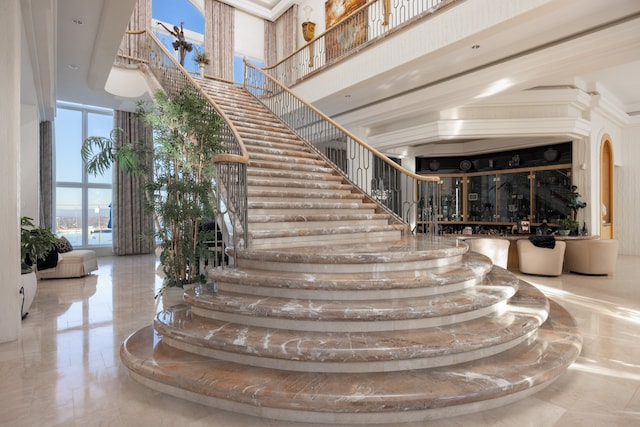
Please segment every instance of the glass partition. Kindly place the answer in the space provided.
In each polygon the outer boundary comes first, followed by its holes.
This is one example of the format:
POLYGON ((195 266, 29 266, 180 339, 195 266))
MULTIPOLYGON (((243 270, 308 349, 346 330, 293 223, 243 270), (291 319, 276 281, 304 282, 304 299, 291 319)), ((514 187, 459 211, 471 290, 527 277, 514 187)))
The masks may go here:
POLYGON ((555 170, 541 170, 534 173, 533 187, 534 201, 532 212, 532 222, 541 222, 546 219, 548 223, 557 223, 559 219, 564 218, 568 215, 569 211, 567 205, 570 201, 571 185, 570 170, 566 169, 559 169, 555 170))
POLYGON ((492 222, 496 220, 496 203, 497 205, 496 190, 497 177, 494 173, 489 175, 483 175, 469 176, 468 181, 468 186, 467 201, 468 199, 467 221, 478 222, 492 222))
POLYGON ((497 177, 498 193, 497 222, 515 222, 526 219, 530 219, 530 196, 531 192, 530 179, 530 172, 524 172, 505 174, 497 177))
POLYGON ((550 224, 556 224, 559 219, 566 217, 569 213, 568 204, 570 200, 571 172, 570 165, 565 164, 560 167, 546 167, 511 169, 489 172, 480 172, 465 174, 440 175, 439 195, 428 199, 421 203, 421 222, 426 224, 428 215, 435 212, 442 223, 450 223, 443 231, 459 232, 468 224, 482 228, 483 224, 492 229, 506 230, 521 220, 530 220, 534 228, 545 220, 550 224))
POLYGON ((463 201, 462 197, 463 193, 463 176, 451 176, 442 178, 440 184, 440 194, 441 216, 440 220, 443 222, 456 221, 462 221, 463 205, 463 201))

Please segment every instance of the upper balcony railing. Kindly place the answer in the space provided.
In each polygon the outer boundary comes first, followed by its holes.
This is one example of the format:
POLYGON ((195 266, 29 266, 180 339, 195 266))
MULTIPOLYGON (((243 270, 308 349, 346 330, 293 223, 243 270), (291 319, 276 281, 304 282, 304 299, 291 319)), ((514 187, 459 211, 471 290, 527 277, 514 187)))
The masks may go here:
POLYGON ((190 88, 202 98, 207 99, 211 117, 218 117, 222 125, 219 136, 223 149, 213 158, 216 165, 216 184, 218 211, 224 221, 218 221, 225 235, 230 236, 235 247, 247 246, 247 238, 247 206, 246 168, 249 158, 248 154, 239 134, 221 108, 209 97, 150 30, 129 32, 124 36, 130 38, 123 43, 125 50, 121 48, 116 59, 116 65, 125 66, 136 65, 151 80, 156 79, 158 88, 167 92, 170 96, 178 93, 186 88, 190 88))
MULTIPOLYGON (((245 88, 249 91, 301 138, 309 143, 322 155, 333 163, 335 168, 347 179, 362 190, 371 200, 376 202, 386 211, 394 214, 399 222, 415 227, 417 219, 418 208, 424 206, 438 206, 431 201, 437 200, 440 177, 414 174, 359 139, 311 105, 303 101, 285 86, 245 59, 245 88)), ((436 235, 438 213, 435 208, 424 213, 432 229, 424 231, 436 235)))
POLYGON ((289 86, 320 70, 332 65, 348 56, 372 45, 378 40, 429 16, 460 0, 371 0, 365 4, 299 49, 275 65, 265 67, 265 71, 275 79, 289 86))

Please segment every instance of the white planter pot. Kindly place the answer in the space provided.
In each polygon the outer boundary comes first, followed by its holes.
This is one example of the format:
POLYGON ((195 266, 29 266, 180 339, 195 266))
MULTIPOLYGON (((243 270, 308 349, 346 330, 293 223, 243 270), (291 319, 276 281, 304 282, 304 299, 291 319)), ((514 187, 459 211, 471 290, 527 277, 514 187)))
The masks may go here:
POLYGON ((35 297, 37 289, 37 278, 35 272, 29 272, 31 273, 21 274, 21 303, 21 315, 23 319, 26 317, 35 297))

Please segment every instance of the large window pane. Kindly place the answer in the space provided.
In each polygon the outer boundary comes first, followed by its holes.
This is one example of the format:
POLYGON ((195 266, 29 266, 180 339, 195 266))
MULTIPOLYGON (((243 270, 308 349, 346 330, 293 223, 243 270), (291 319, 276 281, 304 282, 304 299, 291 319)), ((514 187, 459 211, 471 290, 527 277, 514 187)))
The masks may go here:
POLYGON ((80 153, 82 143, 88 136, 108 137, 113 128, 113 113, 108 110, 77 105, 64 105, 57 109, 55 149, 56 155, 56 222, 54 231, 59 235, 67 237, 74 247, 99 246, 111 246, 111 237, 109 220, 112 186, 112 174, 110 169, 98 177, 88 175, 84 168, 80 153))
POLYGON ((56 223, 55 230, 58 236, 65 236, 73 246, 81 246, 83 241, 82 228, 82 188, 70 188, 58 187, 56 190, 56 223))
POLYGON ((55 151, 56 159, 56 182, 72 182, 81 183, 83 168, 80 153, 80 149, 83 138, 83 124, 82 111, 67 109, 58 109, 55 124, 55 135, 56 147, 55 151))
POLYGON ((88 216, 87 220, 88 232, 88 245, 111 245, 112 241, 111 205, 112 189, 88 189, 88 216))
MULTIPOLYGON (((108 137, 113 129, 113 115, 98 114, 89 112, 87 115, 87 136, 108 137)), ((112 184, 112 173, 110 167, 105 173, 99 176, 89 175, 87 178, 89 183, 105 183, 112 184)))

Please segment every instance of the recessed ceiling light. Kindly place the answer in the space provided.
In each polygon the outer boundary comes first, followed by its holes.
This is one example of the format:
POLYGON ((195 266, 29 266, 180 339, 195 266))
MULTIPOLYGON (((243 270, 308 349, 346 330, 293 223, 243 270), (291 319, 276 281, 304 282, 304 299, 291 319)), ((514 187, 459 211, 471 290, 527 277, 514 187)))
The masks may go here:
POLYGON ((480 47, 480 45, 479 44, 475 44, 470 48, 475 49, 479 49, 480 47))
POLYGON ((78 70, 79 68, 79 66, 75 64, 68 64, 68 68, 71 70, 78 70))
POLYGON ((351 96, 352 95, 349 94, 345 95, 345 98, 350 98, 351 96))
POLYGON ((83 21, 81 19, 77 18, 73 19, 73 22, 78 25, 83 25, 83 21))

